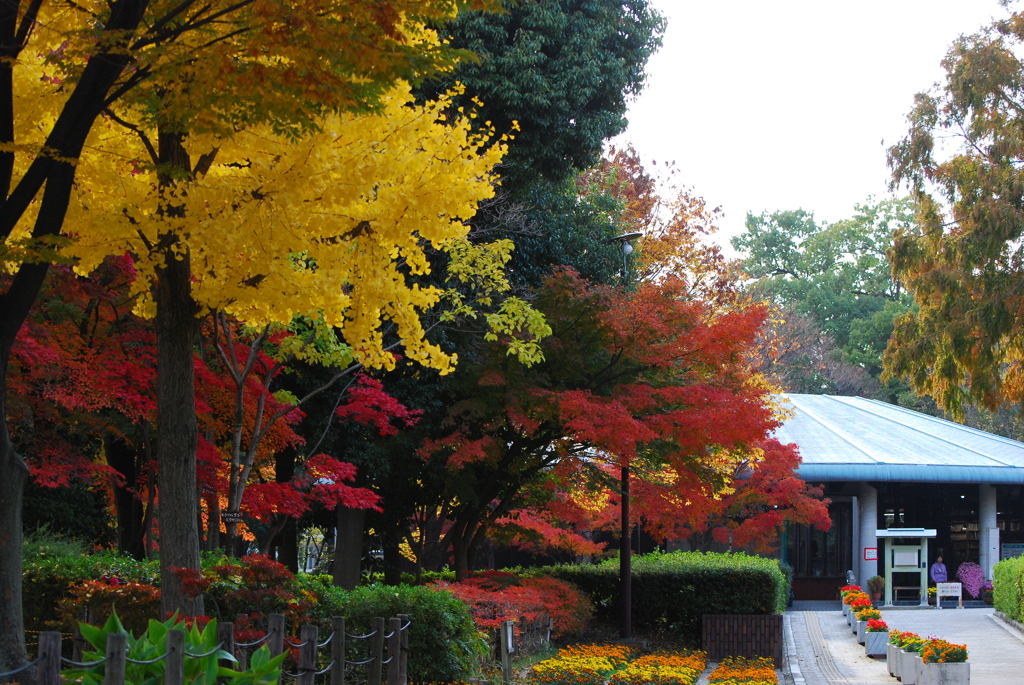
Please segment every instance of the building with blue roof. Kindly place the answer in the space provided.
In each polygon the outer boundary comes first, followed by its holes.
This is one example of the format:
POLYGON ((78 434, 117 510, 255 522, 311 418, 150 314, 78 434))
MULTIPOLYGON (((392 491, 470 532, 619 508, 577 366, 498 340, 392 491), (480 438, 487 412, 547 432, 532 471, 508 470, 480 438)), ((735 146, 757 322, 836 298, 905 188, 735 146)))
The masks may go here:
POLYGON ((979 563, 990 579, 992 567, 1002 558, 1024 552, 1023 512, 1019 502, 1024 478, 1024 443, 882 402, 857 397, 787 394, 785 398, 793 414, 774 434, 781 442, 797 444, 803 461, 798 473, 807 482, 824 486, 834 526, 827 532, 796 525, 788 528, 782 551, 784 559, 795 568, 794 594, 800 599, 829 599, 843 583, 847 570, 853 570, 860 584, 882 571, 878 529, 921 528, 937 530, 926 563, 941 555, 951 575, 964 560, 979 563))

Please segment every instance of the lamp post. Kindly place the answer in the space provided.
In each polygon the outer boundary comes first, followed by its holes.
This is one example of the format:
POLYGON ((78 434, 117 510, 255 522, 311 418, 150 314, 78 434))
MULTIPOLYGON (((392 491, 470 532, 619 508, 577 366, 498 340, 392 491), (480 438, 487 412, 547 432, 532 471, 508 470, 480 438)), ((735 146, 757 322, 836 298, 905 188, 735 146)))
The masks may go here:
MULTIPOLYGON (((621 495, 620 573, 620 603, 621 607, 620 624, 620 638, 624 640, 632 639, 631 608, 631 554, 632 550, 630 516, 630 468, 628 463, 624 463, 621 467, 620 479, 621 495)), ((642 232, 630 232, 612 238, 608 241, 621 244, 623 259, 623 287, 629 287, 627 256, 633 252, 632 241, 642 236, 642 232)))

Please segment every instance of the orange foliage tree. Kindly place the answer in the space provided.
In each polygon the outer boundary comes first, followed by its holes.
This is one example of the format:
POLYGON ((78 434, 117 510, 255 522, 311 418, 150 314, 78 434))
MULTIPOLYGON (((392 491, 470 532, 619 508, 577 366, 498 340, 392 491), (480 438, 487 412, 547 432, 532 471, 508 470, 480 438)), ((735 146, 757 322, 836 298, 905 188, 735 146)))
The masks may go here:
POLYGON ((800 460, 794 449, 768 438, 781 419, 769 384, 753 369, 750 359, 768 312, 765 304, 745 299, 727 261, 704 238, 714 231, 715 213, 690 192, 660 182, 644 168, 634 150, 613 151, 600 166, 578 179, 581 193, 603 193, 617 200, 619 230, 641 232, 633 267, 615 286, 590 283, 568 268, 554 271, 535 294, 534 304, 551 325, 552 335, 542 343, 544 362, 527 369, 492 346, 460 374, 462 399, 449 408, 446 432, 425 441, 420 453, 432 463, 444 463, 449 473, 440 506, 426 511, 413 535, 435 530, 435 547, 452 550, 457 574, 465 576, 489 531, 534 550, 560 549, 565 554, 589 554, 599 549, 587 532, 617 524, 618 469, 628 465, 636 478, 633 520, 644 519, 646 529, 661 537, 707 536, 737 545, 767 546, 786 519, 828 526, 825 503, 793 473, 800 460))

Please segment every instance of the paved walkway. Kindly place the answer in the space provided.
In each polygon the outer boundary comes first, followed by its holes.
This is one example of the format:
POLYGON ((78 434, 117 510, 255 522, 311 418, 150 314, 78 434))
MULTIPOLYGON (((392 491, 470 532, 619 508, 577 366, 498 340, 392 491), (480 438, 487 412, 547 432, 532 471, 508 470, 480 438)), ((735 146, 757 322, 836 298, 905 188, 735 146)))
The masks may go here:
MULTIPOLYGON (((798 605, 784 615, 786 646, 785 680, 790 685, 897 685, 897 681, 889 675, 884 658, 868 658, 847 624, 837 602, 798 605)), ((991 608, 965 609, 942 609, 891 608, 881 610, 889 628, 912 631, 924 636, 935 636, 968 646, 971 666, 971 681, 976 685, 1018 685, 1024 682, 1024 634, 996 616, 991 608)))

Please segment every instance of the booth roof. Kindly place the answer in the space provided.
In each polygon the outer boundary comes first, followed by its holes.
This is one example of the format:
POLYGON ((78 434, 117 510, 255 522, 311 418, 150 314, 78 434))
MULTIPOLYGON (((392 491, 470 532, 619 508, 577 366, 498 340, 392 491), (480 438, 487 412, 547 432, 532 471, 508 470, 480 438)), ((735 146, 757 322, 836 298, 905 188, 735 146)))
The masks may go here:
POLYGON ((798 475, 808 482, 849 481, 1019 484, 1024 484, 1024 443, 886 403, 862 398, 819 395, 785 394, 783 404, 795 412, 774 434, 782 443, 796 443, 803 459, 798 475))

